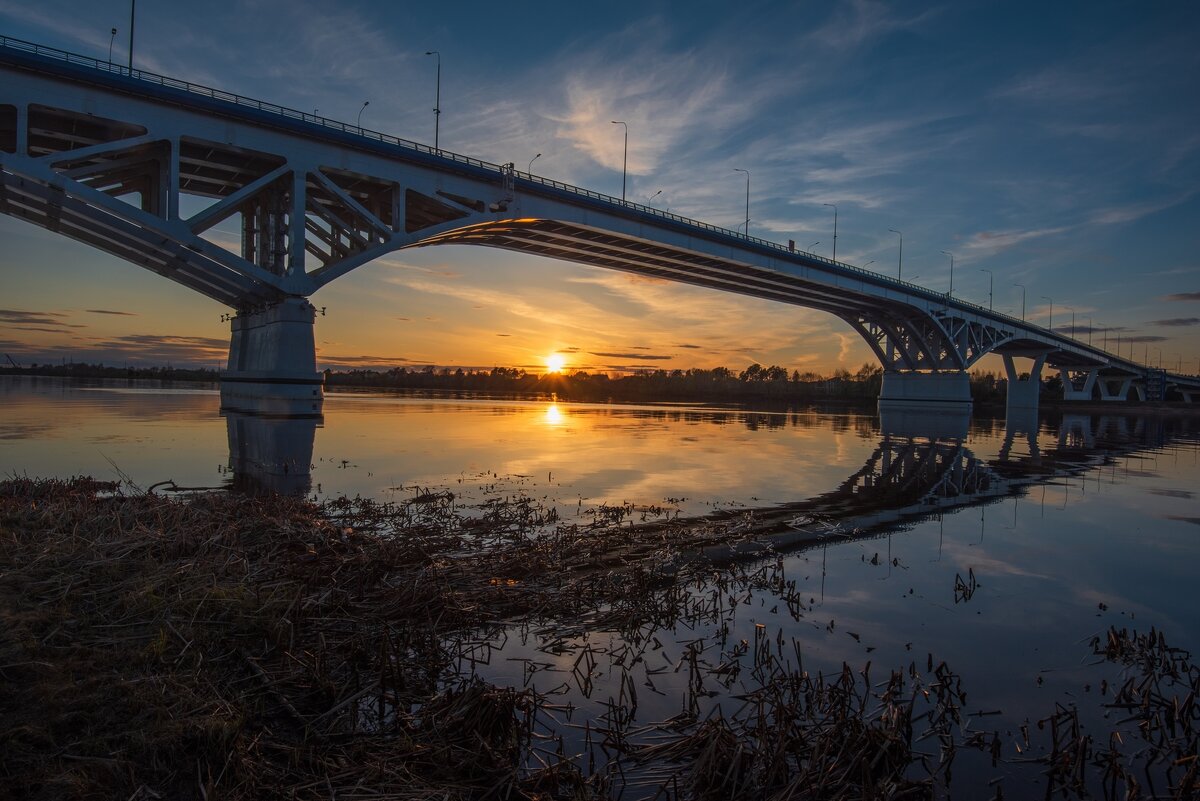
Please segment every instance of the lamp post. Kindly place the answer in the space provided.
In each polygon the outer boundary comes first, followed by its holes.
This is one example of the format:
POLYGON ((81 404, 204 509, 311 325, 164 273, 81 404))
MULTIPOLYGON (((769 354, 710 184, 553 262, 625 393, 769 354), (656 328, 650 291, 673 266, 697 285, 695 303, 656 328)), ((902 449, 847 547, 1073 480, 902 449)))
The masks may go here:
POLYGON ((948 251, 942 251, 942 253, 950 257, 950 275, 948 296, 952 297, 953 289, 954 263, 954 254, 948 251))
POLYGON ((1107 325, 1103 323, 1100 323, 1103 332, 1103 336, 1102 349, 1107 353, 1107 325))
POLYGON ((128 61, 128 69, 132 75, 133 64, 134 42, 136 0, 131 0, 130 25, 130 35, 128 61))
POLYGON ((627 158, 628 146, 628 127, 627 122, 614 120, 613 119, 612 124, 621 124, 624 128, 624 144, 623 159, 622 182, 622 202, 626 197, 627 158))
POLYGON ((875 260, 870 260, 862 266, 863 270, 871 264, 875 263, 875 260))
POLYGON ((896 229, 887 229, 891 232, 897 233, 899 237, 899 251, 898 264, 897 279, 901 281, 902 271, 903 235, 902 237, 902 232, 896 229))
POLYGON ((734 168, 734 171, 743 172, 746 176, 746 191, 745 214, 745 235, 749 237, 749 220, 750 222, 749 207, 750 177, 750 173, 748 170, 740 168, 734 168))
POLYGON ((527 173, 531 173, 532 164, 535 160, 543 155, 540 153, 538 153, 529 161, 527 169, 527 173))
POLYGON ((1014 282, 1013 285, 1022 288, 1022 304, 1021 319, 1023 323, 1025 320, 1025 314, 1026 288, 1023 284, 1014 282))
POLYGON ((362 128, 361 119, 363 112, 368 105, 369 107, 369 101, 364 101, 363 105, 360 108, 357 117, 357 127, 362 128))
POLYGON ((1063 307, 1071 312, 1071 317, 1070 332, 1069 336, 1073 339, 1075 338, 1075 328, 1074 324, 1075 314, 1074 308, 1064 304, 1063 307))
POLYGON ((838 235, 837 236, 838 213, 838 208, 836 204, 832 203, 824 203, 823 206, 833 207, 835 214, 834 218, 833 241, 833 254, 832 258, 836 263, 836 247, 838 235))
POLYGON ((111 66, 112 60, 112 54, 113 44, 116 35, 118 31, 116 27, 111 28, 110 44, 108 56, 108 62, 111 66))
POLYGON ((1049 319, 1048 328, 1053 334, 1053 301, 1050 297, 1046 296, 1041 296, 1042 298, 1047 300, 1050 302, 1049 313, 1049 319))
POLYGON ((655 198, 661 194, 663 190, 660 189, 652 195, 647 198, 646 205, 650 206, 655 198))
POLYGON ((440 51, 426 51, 425 55, 435 55, 437 62, 435 92, 435 108, 432 110, 435 115, 435 142, 434 151, 440 153, 439 135, 440 133, 440 68, 441 64, 440 51))
POLYGON ((813 252, 813 248, 821 243, 817 241, 815 242, 810 244, 809 248, 809 252, 813 252))
POLYGON ((1088 315, 1088 343, 1089 347, 1091 346, 1092 324, 1092 318, 1088 315))
POLYGON ((986 272, 989 276, 989 311, 992 311, 993 307, 993 275, 991 270, 980 268, 980 272, 986 272))

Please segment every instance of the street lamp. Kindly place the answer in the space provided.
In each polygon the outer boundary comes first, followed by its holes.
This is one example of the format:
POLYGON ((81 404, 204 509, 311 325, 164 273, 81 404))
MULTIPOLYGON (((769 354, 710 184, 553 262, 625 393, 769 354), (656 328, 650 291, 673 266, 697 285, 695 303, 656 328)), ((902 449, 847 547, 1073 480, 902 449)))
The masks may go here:
POLYGON ((740 168, 734 168, 734 171, 743 172, 746 176, 746 191, 745 214, 745 235, 749 237, 749 220, 750 222, 749 207, 750 177, 750 173, 748 170, 740 168))
POLYGON ((434 151, 440 153, 439 139, 440 129, 440 68, 441 64, 440 55, 440 51, 426 51, 425 55, 432 55, 436 56, 437 63, 435 93, 435 108, 432 110, 435 115, 435 142, 434 151))
POLYGON ((1088 343, 1089 347, 1091 346, 1092 324, 1092 319, 1089 315, 1088 320, 1088 343))
POLYGON ((1062 308, 1068 309, 1071 313, 1070 337, 1073 339, 1075 338, 1075 328, 1074 324, 1075 314, 1075 310, 1071 307, 1064 304, 1062 308))
POLYGON ((660 189, 652 195, 647 198, 646 205, 650 206, 655 198, 661 194, 663 190, 660 189))
POLYGON ((875 260, 871 260, 862 266, 863 270, 871 264, 875 263, 875 260))
POLYGON ((836 245, 838 236, 837 235, 838 209, 836 204, 832 203, 825 203, 822 205, 826 206, 833 207, 835 212, 833 235, 833 259, 836 263, 836 245))
POLYGON ((624 201, 626 197, 627 156, 628 148, 628 124, 624 121, 619 121, 613 120, 611 124, 621 124, 624 128, 624 147, 622 181, 622 200, 624 201))
POLYGON ((111 66, 112 60, 112 54, 113 44, 116 35, 118 31, 116 27, 111 28, 110 44, 108 58, 108 62, 111 66))
POLYGON ((953 287, 954 265, 954 254, 948 251, 942 251, 942 253, 950 257, 950 276, 948 296, 952 297, 953 287))
POLYGON ((538 153, 529 161, 527 169, 527 173, 531 173, 532 164, 535 160, 543 155, 540 153, 538 153))
POLYGON ((809 246, 809 252, 814 252, 813 249, 816 246, 820 244, 820 242, 816 241, 809 246))
POLYGON ((1045 296, 1041 296, 1042 299, 1046 299, 1050 302, 1049 315, 1049 322, 1048 327, 1052 334, 1053 332, 1053 301, 1051 297, 1045 296))
POLYGON ((136 0, 131 0, 130 25, 129 53, 128 56, 128 68, 132 76, 133 64, 134 42, 135 21, 136 0))
POLYGON ((357 127, 362 128, 361 123, 361 119, 364 109, 369 105, 369 101, 364 101, 364 102, 358 113, 357 118, 357 127))
POLYGON ((980 272, 986 272, 989 276, 989 311, 992 311, 993 307, 993 275, 992 271, 988 269, 980 268, 980 272))
POLYGON ((1107 351, 1107 325, 1101 322, 1100 325, 1102 327, 1103 335, 1102 350, 1107 351))
POLYGON ((901 281, 902 271, 903 237, 901 231, 894 229, 887 229, 891 232, 897 233, 899 237, 899 249, 898 266, 897 279, 901 281))

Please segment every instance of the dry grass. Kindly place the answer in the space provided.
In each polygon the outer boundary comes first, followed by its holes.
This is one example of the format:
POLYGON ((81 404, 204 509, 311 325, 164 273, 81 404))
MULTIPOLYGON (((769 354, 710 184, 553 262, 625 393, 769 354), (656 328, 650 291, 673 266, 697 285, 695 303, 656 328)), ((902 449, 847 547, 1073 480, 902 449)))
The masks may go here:
MULTIPOLYGON (((963 681, 944 664, 910 665, 872 680, 868 667, 811 677, 765 629, 752 643, 696 640, 674 668, 688 677, 677 718, 636 727, 637 691, 632 673, 664 627, 720 625, 724 608, 756 589, 772 593, 797 617, 804 605, 776 559, 704 561, 698 553, 733 553, 749 528, 740 520, 643 527, 553 526, 539 506, 521 498, 463 515, 449 493, 422 493, 400 505, 343 499, 319 505, 295 499, 200 494, 181 499, 123 492, 105 482, 19 480, 0 482, 0 794, 15 799, 585 799, 603 797, 861 799, 928 798, 950 785, 956 750, 971 749, 1004 763, 999 733, 965 728, 963 681), (545 653, 574 654, 579 698, 591 694, 591 665, 604 656, 576 635, 587 630, 619 632, 622 651, 606 653, 621 679, 603 713, 565 726, 585 729, 583 750, 572 754, 554 717, 566 707, 532 691, 493 686, 474 676, 472 662, 500 624, 540 625, 545 653), (736 711, 712 715, 703 700, 723 691, 736 711)), ((1192 797, 1196 790, 1196 698, 1200 671, 1160 636, 1114 631, 1094 651, 1124 668, 1130 679, 1102 697, 1134 724, 1143 742, 1096 747, 1071 710, 1061 707, 1042 721, 1042 756, 1007 763, 1040 769, 1056 794, 1067 797, 1192 797)))

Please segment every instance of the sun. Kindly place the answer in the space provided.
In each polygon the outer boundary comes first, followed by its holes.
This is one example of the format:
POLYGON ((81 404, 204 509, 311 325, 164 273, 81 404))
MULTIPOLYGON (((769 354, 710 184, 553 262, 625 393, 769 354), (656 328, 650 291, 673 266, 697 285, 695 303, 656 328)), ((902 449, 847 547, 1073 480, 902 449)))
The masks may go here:
POLYGON ((565 357, 560 354, 555 353, 550 355, 546 358, 546 362, 547 372, 552 373, 561 373, 565 367, 566 361, 565 357))

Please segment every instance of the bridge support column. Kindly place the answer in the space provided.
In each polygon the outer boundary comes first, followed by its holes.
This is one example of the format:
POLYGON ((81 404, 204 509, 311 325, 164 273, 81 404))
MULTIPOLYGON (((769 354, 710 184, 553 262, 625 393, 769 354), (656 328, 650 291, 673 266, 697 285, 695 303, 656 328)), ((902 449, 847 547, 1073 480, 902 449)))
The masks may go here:
POLYGON ((896 372, 884 371, 879 399, 880 408, 898 409, 907 407, 925 410, 943 409, 970 410, 972 403, 968 376, 964 371, 919 373, 915 372, 896 372))
POLYGON ((1075 381, 1072 376, 1072 371, 1067 368, 1060 368, 1060 375, 1063 386, 1064 400, 1073 401, 1083 401, 1090 400, 1099 375, 1098 368, 1092 368, 1088 370, 1082 386, 1077 388, 1075 381))
POLYGON ((1127 398, 1132 380, 1131 376, 1125 378, 1111 379, 1101 378, 1098 383, 1100 388, 1101 396, 1101 400, 1106 401, 1123 401, 1127 398), (1112 390, 1113 384, 1119 382, 1119 388, 1115 394, 1112 390))
POLYGON ((320 412, 323 399, 323 376, 316 371, 314 329, 315 309, 305 298, 289 298, 261 310, 241 313, 232 318, 228 368, 221 376, 222 409, 251 408, 260 413, 266 411, 272 414, 314 414, 320 412))
POLYGON ((1002 355, 1005 367, 1007 379, 1007 409, 1038 409, 1041 383, 1041 373, 1047 354, 1041 353, 1034 356, 1034 363, 1027 378, 1021 379, 1013 362, 1014 356, 1006 353, 1002 355))

